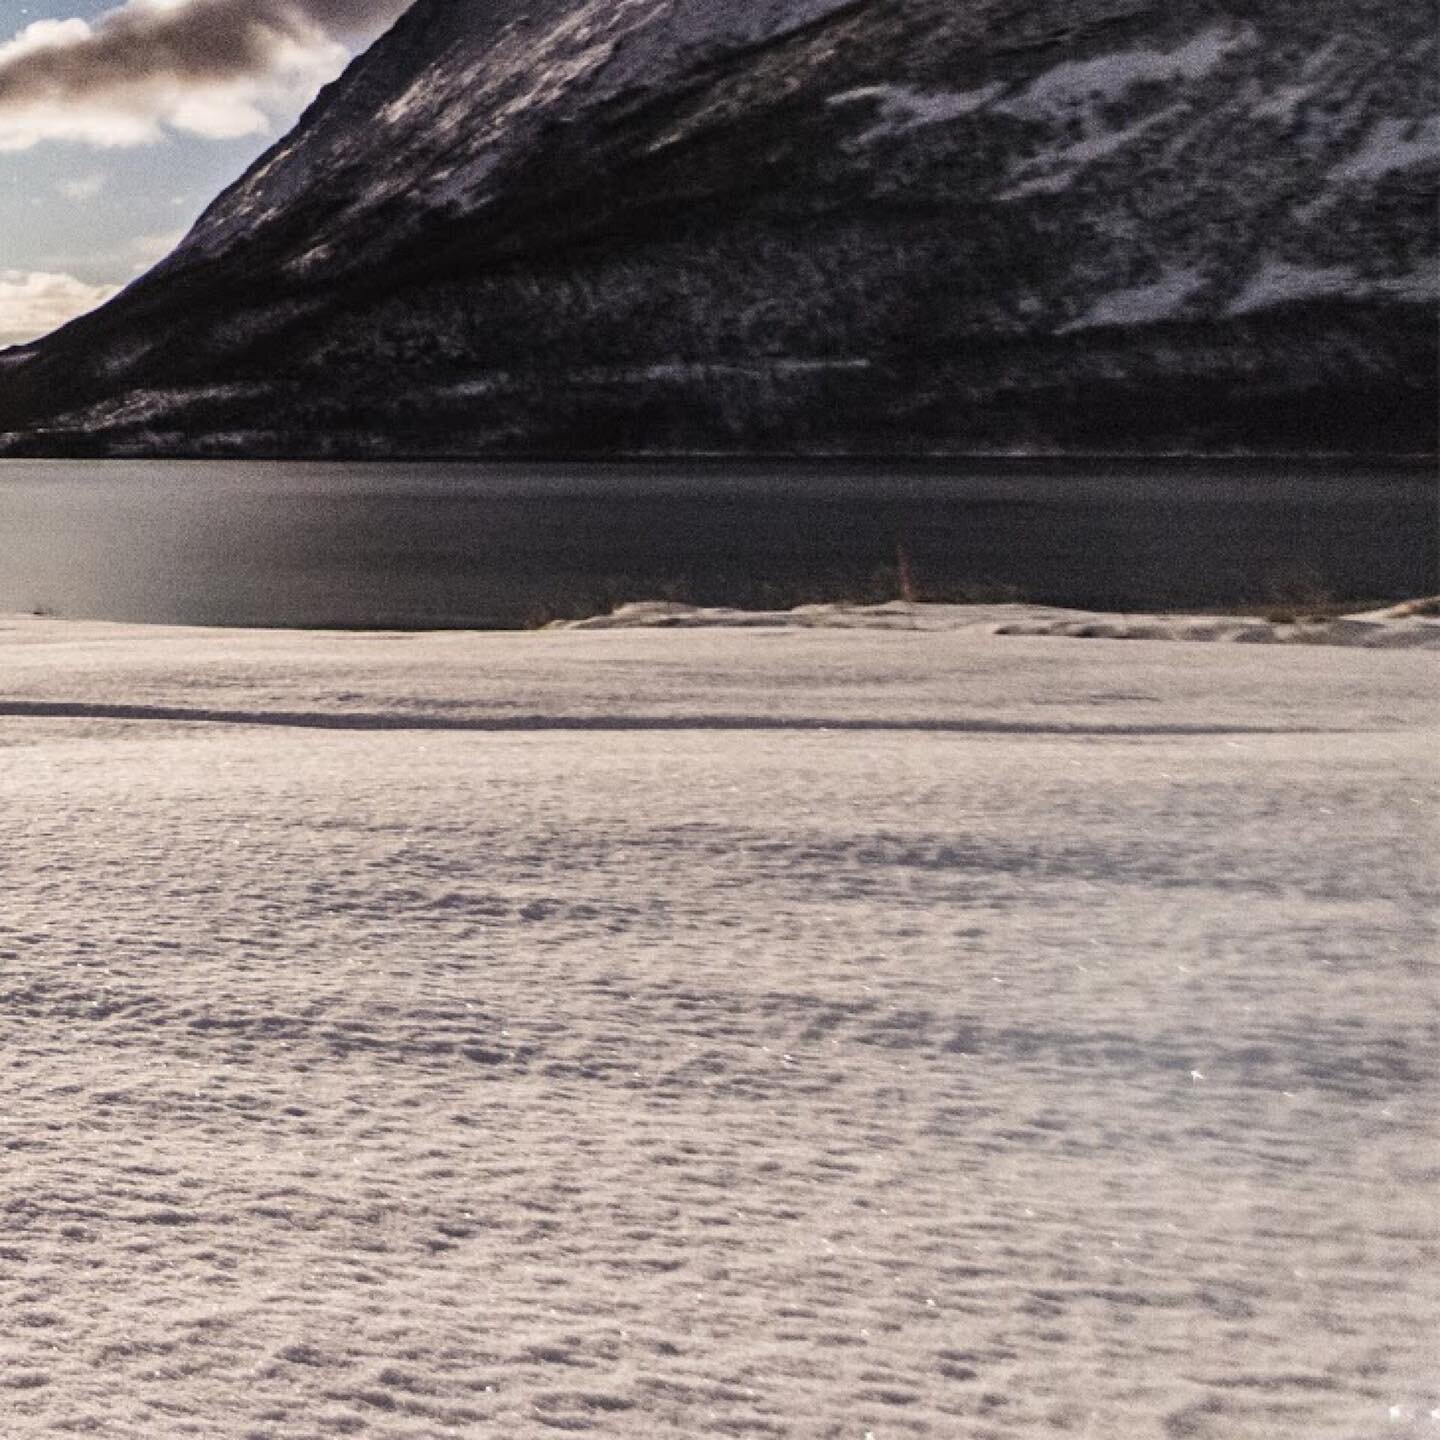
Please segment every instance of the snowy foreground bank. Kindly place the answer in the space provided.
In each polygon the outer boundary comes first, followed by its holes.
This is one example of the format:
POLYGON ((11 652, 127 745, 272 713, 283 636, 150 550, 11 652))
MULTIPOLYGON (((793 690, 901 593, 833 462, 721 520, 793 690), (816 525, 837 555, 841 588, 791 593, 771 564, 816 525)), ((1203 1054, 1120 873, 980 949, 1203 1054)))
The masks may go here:
POLYGON ((895 602, 882 605, 813 604, 786 611, 755 612, 663 602, 628 603, 611 614, 562 624, 568 629, 667 628, 804 628, 951 631, 970 630, 1001 636, 1225 642, 1256 644, 1334 645, 1378 649, 1440 649, 1440 599, 1432 598, 1359 613, 1320 617, 1297 614, 1267 616, 1097 613, 1023 603, 956 605, 895 602))
POLYGON ((150 629, 0 616, 0 1436, 220 1440, 548 1436, 1184 1440, 1349 1440, 1440 1436, 1440 1274, 1435 657, 1408 649, 1094 642, 931 624, 928 612, 895 627, 619 628, 599 633, 352 635, 150 629))

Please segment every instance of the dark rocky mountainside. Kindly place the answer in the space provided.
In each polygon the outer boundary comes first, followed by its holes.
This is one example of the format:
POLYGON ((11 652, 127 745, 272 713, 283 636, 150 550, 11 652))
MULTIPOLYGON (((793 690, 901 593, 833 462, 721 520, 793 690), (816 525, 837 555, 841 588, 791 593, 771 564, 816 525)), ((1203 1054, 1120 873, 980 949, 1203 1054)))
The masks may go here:
POLYGON ((1435 447, 1436 181, 1440 152, 1434 13, 1408 0, 769 0, 423 0, 317 101, 290 135, 215 203, 176 253, 99 312, 0 360, 0 448, 13 453, 367 454, 712 451, 897 452, 985 450, 1421 450, 1435 447))

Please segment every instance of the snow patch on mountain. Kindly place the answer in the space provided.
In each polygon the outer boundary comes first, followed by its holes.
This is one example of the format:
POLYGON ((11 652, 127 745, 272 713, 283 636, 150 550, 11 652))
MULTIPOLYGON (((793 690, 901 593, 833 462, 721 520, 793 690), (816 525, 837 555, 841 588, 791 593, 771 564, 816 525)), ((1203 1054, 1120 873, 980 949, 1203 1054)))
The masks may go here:
POLYGON ((1258 33, 1249 25, 1211 25, 1172 49, 1141 47, 1063 62, 1044 72, 1016 94, 994 103, 993 111, 1044 127, 1053 138, 1013 167, 997 198, 1013 202, 1041 195, 1060 195, 1070 189, 1089 166, 1111 158, 1184 111, 1185 102, 1173 99, 1178 86, 1203 81, 1229 58, 1258 45, 1258 33), (1131 98, 1139 86, 1164 87, 1159 97, 1169 102, 1133 118, 1117 121, 1112 109, 1131 98))
POLYGON ((682 50, 693 47, 704 50, 762 43, 851 7, 855 0, 677 0, 662 0, 648 8, 658 12, 657 36, 664 47, 682 50))
POLYGON ((1440 268, 1431 266, 1402 276, 1394 277, 1381 282, 1375 287, 1381 293, 1406 302, 1423 304, 1440 302, 1440 268))
POLYGON ((1090 114, 1099 106, 1119 102, 1138 84, 1201 80, 1221 65, 1231 54, 1254 47, 1259 39, 1251 26, 1213 25, 1171 51, 1141 48, 1104 54, 1084 60, 1063 62, 1036 78, 1018 95, 996 108, 1030 120, 1063 121, 1090 114))
POLYGON ((1129 126, 1111 130, 1100 129, 1075 143, 1039 153, 1013 169, 1010 176, 1011 184, 998 195, 1001 200, 1014 201, 1040 194, 1061 194, 1071 187, 1086 167, 1109 158, 1144 136, 1147 132, 1178 114, 1181 107, 1173 106, 1141 118, 1129 126))
POLYGON ((1086 313, 1060 330, 1061 334, 1093 328, 1155 324, 1175 318, 1182 312, 1187 302, 1206 285, 1205 277, 1196 270, 1188 268, 1171 268, 1156 282, 1109 293, 1099 298, 1086 313))
POLYGON ((265 393, 265 386, 257 383, 248 385, 230 384, 167 389, 139 389, 122 394, 114 399, 76 414, 61 417, 57 424, 83 428, 154 422, 162 418, 172 419, 179 413, 205 404, 259 397, 265 393))
POLYGON ((854 105, 868 101, 875 102, 878 118, 876 123, 856 137, 855 144, 864 145, 882 137, 897 135, 926 126, 938 124, 973 114, 1004 93, 1005 86, 997 81, 969 91, 928 91, 905 85, 877 85, 855 88, 830 97, 826 104, 830 106, 854 105))
POLYGON ((1306 85, 1302 84, 1281 87, 1252 106, 1250 112, 1252 119, 1274 119, 1286 126, 1293 124, 1299 109, 1317 93, 1320 87, 1315 84, 1306 85))
POLYGON ((1391 173, 1440 162, 1440 117, 1433 117, 1414 123, 1392 118, 1380 121, 1373 127, 1356 153, 1331 172, 1330 179, 1340 182, 1366 182, 1379 179, 1391 173))
POLYGON ((1357 287, 1356 271, 1349 266, 1311 267, 1271 261, 1250 279, 1240 294, 1229 306, 1228 313, 1237 316, 1293 302, 1350 293, 1357 287))

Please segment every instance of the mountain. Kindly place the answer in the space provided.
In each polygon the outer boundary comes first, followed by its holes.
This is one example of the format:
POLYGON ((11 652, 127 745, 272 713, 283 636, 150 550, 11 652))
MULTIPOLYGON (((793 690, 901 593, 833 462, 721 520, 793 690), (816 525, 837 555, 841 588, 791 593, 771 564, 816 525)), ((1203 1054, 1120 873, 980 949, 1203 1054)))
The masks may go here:
POLYGON ((212 205, 177 252, 100 311, 0 360, 0 427, 8 453, 310 454, 1188 450, 1415 451, 1436 447, 1436 198, 1440 121, 1433 14, 1410 0, 529 0, 422 0, 317 100, 289 135, 212 205))

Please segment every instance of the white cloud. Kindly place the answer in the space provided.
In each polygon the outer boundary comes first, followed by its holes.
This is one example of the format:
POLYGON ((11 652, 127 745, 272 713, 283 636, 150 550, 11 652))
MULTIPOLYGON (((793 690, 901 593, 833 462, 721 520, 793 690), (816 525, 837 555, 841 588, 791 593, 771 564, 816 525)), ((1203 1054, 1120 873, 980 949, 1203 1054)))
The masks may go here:
MULTIPOLYGON (((243 76, 202 85, 187 78, 147 76, 130 83, 116 84, 80 98, 69 96, 46 97, 8 102, 0 97, 0 153, 28 150, 44 142, 70 142, 101 149, 131 148, 158 142, 169 129, 216 141, 269 133, 277 116, 292 113, 341 71, 349 55, 342 46, 317 36, 312 44, 286 43, 276 47, 272 68, 260 76, 243 76)), ((0 46, 0 68, 5 64, 7 47, 0 46)))
POLYGON ((105 149, 131 147, 160 140, 163 130, 154 120, 111 106, 80 106, 64 103, 35 103, 0 112, 0 153, 27 150, 44 141, 62 141, 82 143, 105 149))
POLYGON ((129 0, 90 22, 80 18, 36 21, 0 46, 0 152, 20 152, 45 142, 65 142, 107 149, 153 144, 171 130, 218 140, 268 133, 279 117, 293 114, 342 69, 350 54, 346 42, 374 33, 404 8, 408 0, 129 0))
POLYGON ((68 274, 0 269, 0 346, 24 343, 46 334, 79 315, 97 307, 117 293, 118 286, 88 284, 68 274))
POLYGON ((34 22, 25 28, 12 40, 0 45, 0 66, 8 66, 26 56, 61 49, 86 42, 93 34, 92 27, 81 18, 63 20, 45 20, 34 22))

